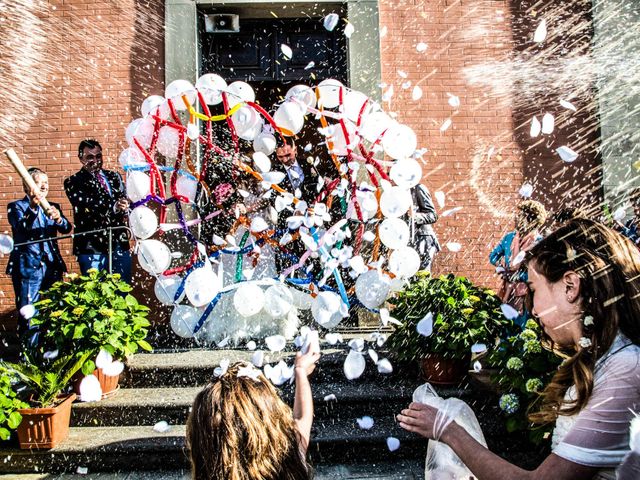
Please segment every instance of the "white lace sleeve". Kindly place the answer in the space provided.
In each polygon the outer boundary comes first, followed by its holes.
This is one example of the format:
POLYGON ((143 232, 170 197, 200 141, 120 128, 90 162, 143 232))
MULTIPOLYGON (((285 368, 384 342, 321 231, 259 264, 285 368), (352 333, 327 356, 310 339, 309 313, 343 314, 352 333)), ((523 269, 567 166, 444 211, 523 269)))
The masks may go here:
POLYGON ((640 407, 640 346, 630 345, 607 358, 599 364, 596 370, 593 392, 588 404, 578 415, 572 428, 553 451, 557 455, 570 461, 583 465, 604 468, 614 467, 620 464, 629 450, 629 425, 633 415, 640 407))

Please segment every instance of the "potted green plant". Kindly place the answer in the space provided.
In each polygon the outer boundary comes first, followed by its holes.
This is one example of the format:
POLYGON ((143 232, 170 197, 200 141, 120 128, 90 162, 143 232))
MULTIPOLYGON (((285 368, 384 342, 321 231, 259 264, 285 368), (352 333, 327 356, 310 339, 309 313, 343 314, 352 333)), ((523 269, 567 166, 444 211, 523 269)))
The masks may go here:
POLYGON ((535 444, 540 444, 544 439, 548 438, 553 428, 553 424, 532 428, 532 424, 528 419, 528 412, 535 410, 536 403, 540 400, 540 393, 550 380, 562 360, 559 356, 544 347, 541 341, 541 330, 538 323, 531 319, 526 322, 525 328, 514 332, 500 342, 498 346, 488 354, 484 363, 493 370, 491 378, 501 396, 499 400, 499 406, 505 417, 505 425, 508 432, 528 431, 529 440, 535 444))
POLYGON ((13 387, 12 377, 6 369, 0 367, 0 440, 9 440, 12 431, 17 429, 22 419, 22 416, 18 410, 28 407, 28 404, 20 400, 17 396, 13 387))
POLYGON ((87 375, 95 372, 101 383, 104 395, 117 388, 117 375, 115 381, 103 372, 101 368, 96 369, 94 359, 101 350, 106 351, 113 359, 125 361, 127 357, 140 349, 151 351, 152 347, 146 340, 150 323, 147 317, 149 308, 139 303, 131 293, 132 287, 120 279, 120 275, 92 269, 86 275, 68 274, 63 281, 54 283, 52 287, 43 293, 40 301, 35 304, 37 311, 31 322, 41 329, 39 352, 56 351, 61 355, 77 352, 91 351, 92 355, 82 367, 82 372, 87 375))
POLYGON ((76 394, 61 395, 74 376, 91 355, 90 350, 64 356, 45 362, 44 366, 36 365, 27 355, 25 361, 21 363, 2 363, 0 366, 7 374, 16 376, 25 387, 21 393, 28 405, 17 410, 21 417, 21 421, 17 426, 18 440, 22 449, 38 449, 53 448, 68 436, 72 402, 76 398, 76 394))
POLYGON ((416 276, 412 282, 391 300, 392 315, 401 322, 386 343, 392 355, 399 361, 419 361, 424 378, 434 384, 456 384, 468 370, 472 346, 484 344, 489 347, 493 345, 509 322, 502 313, 500 308, 501 302, 493 291, 476 286, 466 278, 451 274, 434 277, 425 272, 416 276))

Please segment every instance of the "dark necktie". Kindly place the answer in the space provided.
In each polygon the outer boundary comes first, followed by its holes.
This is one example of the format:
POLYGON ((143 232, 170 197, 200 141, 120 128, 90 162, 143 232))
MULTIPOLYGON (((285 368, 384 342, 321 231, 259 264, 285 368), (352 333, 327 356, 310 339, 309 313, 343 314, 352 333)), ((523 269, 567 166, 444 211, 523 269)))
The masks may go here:
POLYGON ((105 178, 103 173, 100 171, 96 173, 96 176, 98 180, 108 195, 111 196, 111 190, 105 178))

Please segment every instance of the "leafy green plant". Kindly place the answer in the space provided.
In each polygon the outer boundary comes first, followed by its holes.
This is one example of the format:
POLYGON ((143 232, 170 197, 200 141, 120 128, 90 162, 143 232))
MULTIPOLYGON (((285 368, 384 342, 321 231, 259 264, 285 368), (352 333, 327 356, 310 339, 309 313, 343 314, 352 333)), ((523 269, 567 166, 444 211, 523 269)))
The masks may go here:
POLYGON ((27 408, 28 404, 20 400, 17 396, 12 383, 12 377, 6 369, 0 367, 0 440, 7 440, 10 435, 10 430, 15 430, 20 424, 22 417, 18 410, 23 408, 27 408))
POLYGON ((44 366, 35 365, 27 355, 25 362, 17 363, 2 362, 0 367, 9 373, 17 376, 26 387, 24 395, 30 406, 43 408, 55 405, 57 398, 69 383, 74 375, 78 372, 92 354, 91 350, 58 357, 54 361, 46 362, 44 366))
POLYGON ((414 280, 391 301, 392 307, 391 315, 402 323, 390 337, 386 344, 397 360, 410 361, 422 358, 432 352, 452 358, 462 359, 470 354, 471 346, 477 343, 483 343, 490 347, 510 323, 503 315, 500 308, 501 302, 493 291, 476 286, 464 277, 457 277, 452 274, 433 277, 426 272, 416 276, 414 280), (417 325, 430 312, 433 317, 433 333, 427 337, 417 332, 417 325))
MULTIPOLYGON (((120 279, 120 275, 92 269, 86 275, 68 274, 63 281, 54 283, 52 287, 42 294, 42 299, 36 303, 37 313, 31 324, 40 326, 41 334, 41 350, 58 350, 61 356, 74 352, 91 351, 95 354, 101 349, 106 349, 115 359, 123 359, 141 349, 151 351, 152 347, 146 340, 149 323, 147 316, 149 308, 139 303, 131 293, 132 287, 120 279)), ((82 369, 85 374, 92 372, 95 367, 91 359, 82 369)))
POLYGON ((540 398, 540 393, 550 380, 560 363, 562 359, 552 352, 543 347, 540 338, 541 331, 539 326, 535 321, 530 319, 526 324, 524 329, 515 332, 501 341, 497 348, 488 354, 485 365, 495 368, 496 372, 490 377, 502 394, 499 404, 506 419, 505 424, 508 432, 521 431, 529 431, 529 438, 533 443, 538 444, 549 437, 554 425, 547 425, 540 427, 534 427, 529 421, 527 417, 528 412, 534 410, 540 398))

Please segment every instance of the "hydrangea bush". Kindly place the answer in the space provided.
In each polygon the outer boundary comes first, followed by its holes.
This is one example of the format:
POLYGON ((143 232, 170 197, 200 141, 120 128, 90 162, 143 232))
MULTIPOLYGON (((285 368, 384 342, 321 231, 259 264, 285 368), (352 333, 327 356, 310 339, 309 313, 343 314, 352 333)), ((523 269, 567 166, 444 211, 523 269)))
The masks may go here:
POLYGON ((535 411, 541 392, 550 380, 562 360, 552 352, 543 348, 540 335, 542 330, 535 321, 530 319, 526 323, 525 328, 520 331, 515 331, 500 342, 496 349, 489 354, 487 363, 496 368, 497 372, 492 375, 492 380, 503 394, 499 400, 499 406, 506 418, 506 427, 509 432, 529 430, 529 439, 536 445, 548 438, 553 426, 534 427, 529 421, 527 416, 529 411, 535 411))

